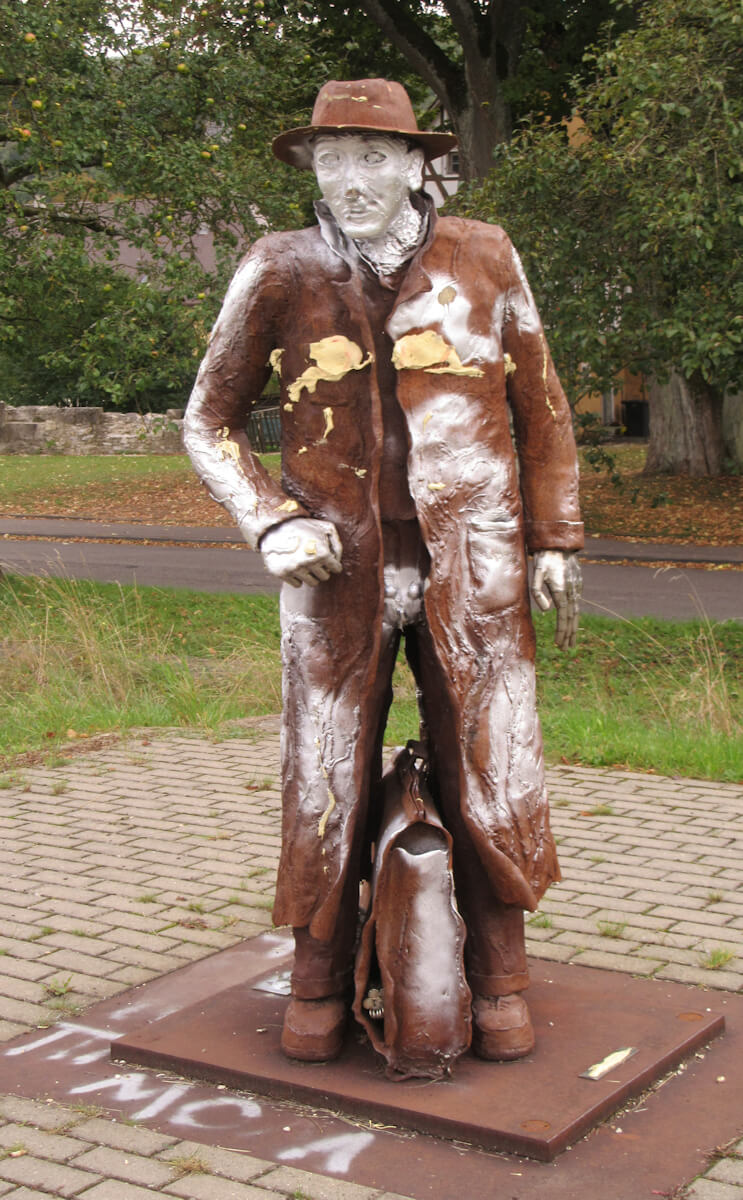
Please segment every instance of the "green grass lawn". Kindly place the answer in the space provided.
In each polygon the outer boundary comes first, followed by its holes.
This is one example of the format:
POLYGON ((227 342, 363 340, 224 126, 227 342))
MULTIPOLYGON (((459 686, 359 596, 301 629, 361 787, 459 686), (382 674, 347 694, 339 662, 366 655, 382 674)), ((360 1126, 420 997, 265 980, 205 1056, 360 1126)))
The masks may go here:
MULTIPOLYGON (((134 484, 143 484, 147 479, 159 480, 165 475, 175 478, 192 478, 194 469, 186 455, 87 455, 71 456, 54 454, 46 455, 18 455, 0 456, 0 495, 9 501, 14 495, 25 495, 30 491, 48 492, 101 483, 105 484, 130 481, 134 484)), ((611 448, 621 471, 636 471, 641 469, 645 458, 645 446, 630 444, 611 448)), ((259 456, 269 469, 277 468, 281 456, 276 453, 259 456)), ((583 463, 583 469, 590 471, 583 463)))
MULTIPOLYGON (((92 484, 114 485, 129 482, 134 486, 141 486, 149 480, 160 482, 164 475, 174 480, 193 480, 194 470, 187 455, 144 455, 0 455, 0 496, 3 501, 11 500, 14 495, 25 496, 31 492, 49 493, 57 490, 66 492, 74 488, 82 489, 92 484)), ((277 453, 259 456, 269 469, 276 469, 281 459, 277 453)))
MULTIPOLYGON (((229 737, 232 721, 281 709, 278 608, 276 597, 220 594, 8 576, 0 585, 0 752, 7 772, 16 754, 53 748, 75 736, 140 727, 185 727, 229 737)), ((553 647, 554 614, 537 615, 540 709, 548 761, 627 767, 666 774, 743 781, 743 670, 739 625, 584 618, 578 648, 563 655, 553 647)), ((406 668, 397 666, 395 699, 388 729, 388 741, 399 744, 418 732, 414 688, 406 668)))
POLYGON ((164 474, 176 476, 187 476, 194 472, 186 455, 159 456, 147 455, 84 455, 74 456, 52 455, 3 455, 0 461, 0 492, 4 498, 10 498, 15 494, 24 494, 32 490, 47 491, 54 489, 82 488, 92 483, 107 483, 131 480, 133 485, 153 476, 160 477, 164 474))

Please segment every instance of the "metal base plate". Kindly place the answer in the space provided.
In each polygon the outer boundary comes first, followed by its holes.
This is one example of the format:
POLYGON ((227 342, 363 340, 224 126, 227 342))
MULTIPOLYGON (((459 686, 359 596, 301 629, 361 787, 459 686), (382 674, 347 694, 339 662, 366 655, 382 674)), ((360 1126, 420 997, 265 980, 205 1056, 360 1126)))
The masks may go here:
POLYGON ((451 1078, 435 1083, 419 1080, 393 1082, 385 1077, 383 1060, 372 1051, 359 1027, 351 1023, 341 1058, 330 1064, 303 1064, 285 1059, 278 1045, 287 997, 276 993, 276 970, 253 973, 220 989, 219 954, 214 959, 214 991, 195 1004, 133 1031, 111 1044, 113 1059, 162 1069, 267 1096, 333 1110, 351 1117, 465 1142, 492 1151, 504 1151, 548 1162, 706 1043, 723 1033, 726 1022, 715 996, 674 985, 630 978, 616 973, 535 961, 530 964, 532 983, 527 994, 538 1046, 529 1058, 510 1064, 485 1063, 467 1054, 456 1065, 451 1078), (594 1079, 584 1074, 616 1052, 631 1048, 636 1052, 594 1079))

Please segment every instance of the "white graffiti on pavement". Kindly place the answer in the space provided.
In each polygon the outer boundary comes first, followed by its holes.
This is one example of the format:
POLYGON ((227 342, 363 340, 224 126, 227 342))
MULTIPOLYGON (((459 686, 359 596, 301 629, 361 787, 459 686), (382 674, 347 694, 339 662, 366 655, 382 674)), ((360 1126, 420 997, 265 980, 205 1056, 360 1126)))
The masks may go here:
POLYGON ((374 1134, 367 1132, 348 1133, 323 1138, 299 1147, 293 1147, 279 1152, 277 1156, 280 1160, 289 1162, 301 1160, 312 1154, 320 1153, 324 1158, 324 1169, 335 1173, 346 1174, 357 1155, 374 1142, 374 1134))
MULTIPOLYGON (((127 1104, 148 1101, 132 1114, 133 1119, 146 1120, 169 1111, 167 1119, 175 1125, 193 1129, 228 1128, 235 1120, 235 1108, 240 1117, 251 1120, 262 1116, 262 1109, 256 1100, 239 1096, 216 1096, 194 1099, 195 1085, 162 1082, 155 1076, 139 1070, 123 1074, 117 1073, 71 1087, 68 1094, 74 1096, 111 1091, 113 1100, 127 1104)), ((88 1025, 63 1022, 53 1030, 32 1041, 8 1049, 4 1052, 9 1058, 49 1048, 45 1057, 49 1061, 66 1061, 75 1065, 84 1065, 108 1057, 112 1031, 88 1025)))
MULTIPOLYGON (((109 1093, 110 1099, 126 1105, 139 1105, 131 1115, 133 1119, 142 1121, 162 1116, 174 1126, 197 1131, 230 1129, 237 1118, 252 1121, 265 1116, 262 1107, 255 1099, 231 1093, 198 1098, 197 1085, 163 1080, 153 1073, 134 1071, 113 1073, 69 1087, 68 1095, 73 1096, 109 1093)), ((83 1023, 60 1022, 55 1028, 30 1041, 0 1051, 0 1056, 15 1057, 40 1051, 47 1062, 65 1061, 78 1067, 108 1058, 112 1031, 83 1023)), ((374 1133, 359 1131, 330 1136, 280 1150, 276 1157, 282 1162, 301 1162, 312 1157, 312 1169, 345 1175, 356 1158, 376 1140, 374 1133)))
MULTIPOLYGON (((236 1108, 240 1116, 250 1120, 260 1117, 262 1112, 260 1105, 254 1100, 238 1096, 209 1097, 184 1104, 179 1102, 193 1090, 192 1084, 161 1086, 149 1075, 137 1071, 74 1087, 70 1091, 70 1095, 80 1095, 112 1089, 112 1098, 125 1104, 141 1100, 151 1100, 147 1105, 133 1113, 133 1119, 138 1120, 150 1119, 172 1107, 167 1119, 173 1124, 197 1129, 214 1128, 214 1121, 205 1122, 196 1118, 196 1114, 203 1111, 213 1115, 218 1108, 236 1108)), ((235 1122, 233 1113, 230 1123, 235 1122)))
MULTIPOLYGON (((74 1024, 67 1022, 60 1022, 54 1029, 33 1041, 5 1049, 3 1053, 9 1058, 33 1052, 44 1047, 71 1037, 76 1039, 76 1045, 65 1047, 60 1050, 46 1056, 49 1059, 65 1059, 70 1058, 77 1063, 85 1061, 83 1057, 72 1058, 75 1049, 82 1049, 89 1044, 94 1044, 103 1040, 110 1043, 111 1031, 83 1024, 74 1024)), ((92 1052, 96 1057, 107 1054, 106 1048, 99 1048, 92 1052)))

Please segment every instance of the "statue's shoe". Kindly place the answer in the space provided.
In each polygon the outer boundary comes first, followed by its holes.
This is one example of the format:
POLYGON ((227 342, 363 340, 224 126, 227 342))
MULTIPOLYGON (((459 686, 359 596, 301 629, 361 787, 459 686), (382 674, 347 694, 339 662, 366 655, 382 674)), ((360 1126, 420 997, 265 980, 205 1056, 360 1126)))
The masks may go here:
POLYGON ((292 997, 286 1010, 281 1039, 281 1048, 285 1055, 294 1059, 311 1062, 329 1061, 339 1056, 342 1049, 348 1012, 348 1006, 342 997, 332 996, 317 1000, 306 1000, 292 997))
POLYGON ((500 997, 473 996, 472 1010, 473 1016, 472 1050, 480 1058, 492 1061, 509 1061, 526 1056, 534 1049, 535 1037, 526 1002, 519 993, 500 997))

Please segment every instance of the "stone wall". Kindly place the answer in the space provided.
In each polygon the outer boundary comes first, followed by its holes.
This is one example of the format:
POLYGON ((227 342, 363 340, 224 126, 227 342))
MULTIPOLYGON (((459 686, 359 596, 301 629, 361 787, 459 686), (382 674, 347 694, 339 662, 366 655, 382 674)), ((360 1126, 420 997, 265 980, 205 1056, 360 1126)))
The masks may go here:
POLYGON ((144 414, 108 412, 99 407, 11 406, 0 401, 0 454, 56 453, 70 455, 101 454, 132 454, 149 453, 174 454, 182 452, 183 409, 171 409, 162 414, 144 414))
MULTIPOLYGON (((171 409, 162 414, 144 414, 106 412, 100 407, 10 406, 0 400, 0 454, 27 453, 56 453, 72 455, 97 454, 182 453, 183 409, 171 409)), ((726 397, 723 416, 723 430, 727 453, 734 462, 743 463, 743 395, 726 397)), ((278 442, 278 422, 274 418, 275 430, 267 424, 268 413, 256 413, 251 416, 251 423, 260 422, 260 427, 250 428, 250 434, 258 450, 276 449, 278 442)))

